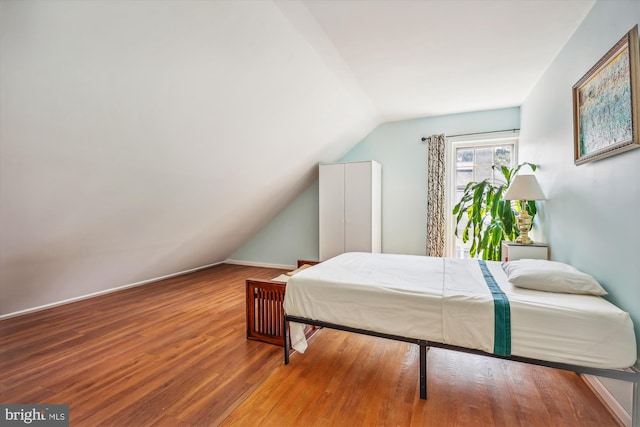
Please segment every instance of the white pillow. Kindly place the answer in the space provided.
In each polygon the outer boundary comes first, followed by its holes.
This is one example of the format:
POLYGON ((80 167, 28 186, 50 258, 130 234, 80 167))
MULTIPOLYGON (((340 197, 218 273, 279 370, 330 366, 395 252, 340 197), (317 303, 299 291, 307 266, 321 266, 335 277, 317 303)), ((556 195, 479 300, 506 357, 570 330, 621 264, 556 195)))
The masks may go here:
POLYGON ((577 294, 606 295, 607 293, 593 277, 580 271, 572 266, 559 262, 551 261, 540 259, 522 259, 503 263, 503 267, 508 279, 513 285, 517 287, 550 292, 577 294))

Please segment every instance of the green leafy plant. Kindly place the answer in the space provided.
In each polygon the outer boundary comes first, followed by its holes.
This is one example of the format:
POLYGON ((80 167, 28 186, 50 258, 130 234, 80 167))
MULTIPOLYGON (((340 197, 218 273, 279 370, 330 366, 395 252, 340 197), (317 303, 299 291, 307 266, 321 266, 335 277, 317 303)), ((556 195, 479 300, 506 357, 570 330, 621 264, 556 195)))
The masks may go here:
MULTIPOLYGON (((455 235, 459 237, 459 226, 464 217, 468 220, 462 231, 462 239, 466 244, 471 238, 470 257, 478 256, 486 260, 501 260, 502 240, 515 241, 519 233, 516 219, 516 215, 523 208, 520 201, 503 200, 503 196, 515 176, 522 167, 529 166, 534 173, 538 165, 526 162, 510 169, 504 166, 492 166, 494 170, 499 167, 505 178, 505 183, 498 185, 494 185, 486 179, 480 182, 469 182, 466 186, 460 202, 454 207, 453 212, 456 217, 456 228, 455 235)), ((535 201, 526 201, 525 207, 529 215, 533 218, 537 212, 535 201)))

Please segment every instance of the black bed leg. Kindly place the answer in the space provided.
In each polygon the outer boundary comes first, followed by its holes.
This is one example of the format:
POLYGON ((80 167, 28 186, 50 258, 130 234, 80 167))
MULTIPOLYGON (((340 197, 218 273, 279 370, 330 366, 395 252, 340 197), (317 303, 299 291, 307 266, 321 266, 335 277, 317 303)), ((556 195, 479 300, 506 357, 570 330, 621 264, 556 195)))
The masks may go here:
POLYGON ((427 349, 427 342, 421 341, 419 345, 420 349, 420 399, 427 400, 427 361, 426 357, 427 349))
POLYGON ((283 316, 283 323, 284 351, 284 364, 287 365, 289 364, 289 356, 290 348, 289 350, 290 337, 287 319, 286 320, 286 316, 287 315, 283 316))
POLYGON ((640 396, 638 390, 639 386, 637 381, 633 383, 632 412, 632 427, 640 427, 640 414, 638 413, 640 409, 640 396))

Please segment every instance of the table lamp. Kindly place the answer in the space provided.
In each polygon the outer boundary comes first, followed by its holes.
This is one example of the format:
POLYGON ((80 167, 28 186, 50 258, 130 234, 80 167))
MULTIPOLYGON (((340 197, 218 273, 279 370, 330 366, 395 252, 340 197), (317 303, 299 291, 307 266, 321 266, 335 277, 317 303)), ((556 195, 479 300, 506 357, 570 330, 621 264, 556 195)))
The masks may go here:
POLYGON ((534 175, 516 175, 503 197, 506 200, 521 200, 521 209, 517 221, 520 234, 516 239, 516 243, 531 244, 534 242, 529 238, 528 233, 532 225, 532 218, 528 213, 526 209, 526 201, 531 200, 544 200, 545 197, 534 175))

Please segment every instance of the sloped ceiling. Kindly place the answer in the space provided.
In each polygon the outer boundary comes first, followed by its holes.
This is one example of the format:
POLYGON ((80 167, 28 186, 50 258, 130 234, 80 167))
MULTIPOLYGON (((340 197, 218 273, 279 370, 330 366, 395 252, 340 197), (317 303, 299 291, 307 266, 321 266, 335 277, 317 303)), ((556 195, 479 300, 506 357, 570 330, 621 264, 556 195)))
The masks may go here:
POLYGON ((146 280, 224 260, 316 178, 316 163, 338 159, 377 125, 386 120, 519 104, 594 2, 590 1, 421 1, 201 1, 22 0, 0 2, 0 316, 146 280))
POLYGON ((306 5, 346 62, 361 86, 387 120, 402 119, 515 106, 521 103, 595 3, 595 0, 379 0, 372 1, 348 0, 333 1, 303 0, 306 5))

